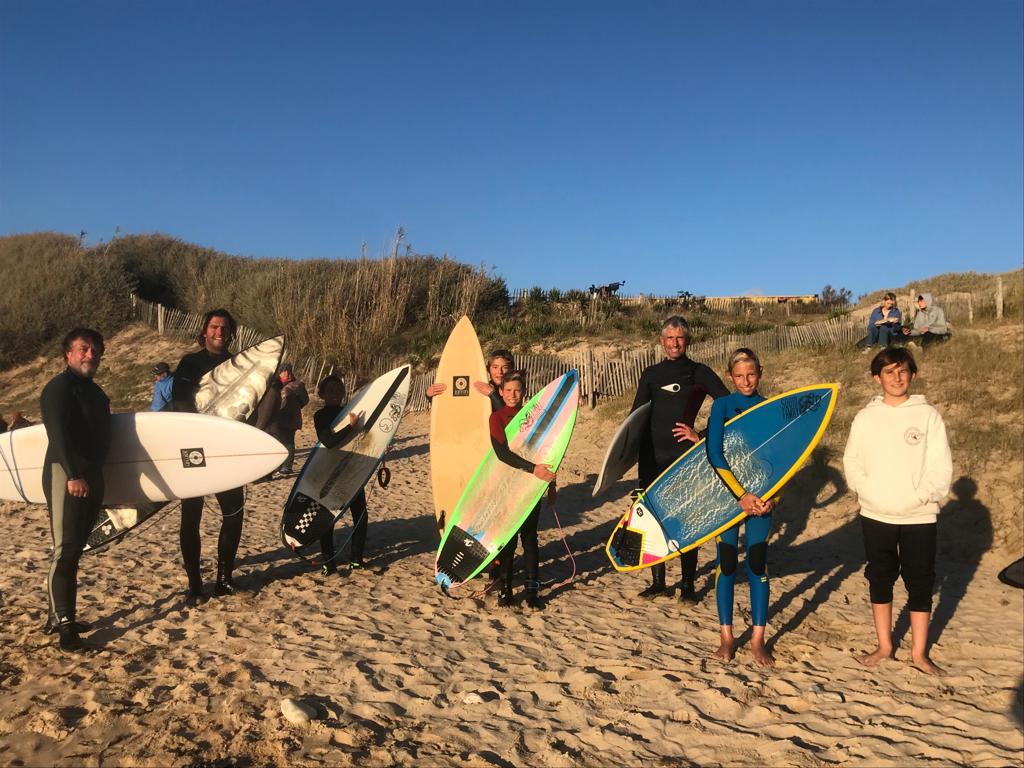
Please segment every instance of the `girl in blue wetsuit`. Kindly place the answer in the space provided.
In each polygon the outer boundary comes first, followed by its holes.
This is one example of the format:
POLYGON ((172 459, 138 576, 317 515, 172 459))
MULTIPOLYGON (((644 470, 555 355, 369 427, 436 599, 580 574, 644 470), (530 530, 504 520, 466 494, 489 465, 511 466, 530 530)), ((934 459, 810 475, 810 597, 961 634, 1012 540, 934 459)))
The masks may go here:
POLYGON ((716 573, 717 606, 720 620, 721 645, 714 655, 729 661, 736 655, 732 624, 735 576, 737 570, 739 529, 742 524, 745 528, 746 569, 750 586, 753 631, 751 647, 755 661, 762 666, 774 666, 774 660, 766 647, 764 638, 769 597, 769 588, 766 567, 767 541, 771 526, 771 512, 775 500, 764 501, 744 489, 734 475, 724 455, 724 425, 728 421, 766 399, 757 390, 762 371, 757 356, 746 347, 735 350, 729 361, 728 376, 737 390, 713 402, 709 418, 706 448, 709 461, 748 517, 718 536, 718 567, 716 573))

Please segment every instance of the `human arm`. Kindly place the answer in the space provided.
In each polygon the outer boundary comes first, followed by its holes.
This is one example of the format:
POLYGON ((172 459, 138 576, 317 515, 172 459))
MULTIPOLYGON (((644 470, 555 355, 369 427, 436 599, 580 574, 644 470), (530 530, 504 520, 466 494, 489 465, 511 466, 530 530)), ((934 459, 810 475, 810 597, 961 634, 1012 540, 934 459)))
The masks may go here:
POLYGON ((195 403, 195 395, 202 373, 194 355, 185 355, 179 363, 173 375, 173 382, 171 388, 171 394, 172 410, 179 412, 196 412, 195 403))
POLYGON ((648 374, 648 369, 642 373, 637 386, 637 390, 629 413, 634 412, 645 404, 651 401, 650 386, 648 374))
POLYGON ((941 502, 949 494, 952 478, 952 460, 945 425, 938 412, 934 411, 929 417, 926 438, 925 468, 917 488, 919 500, 923 502, 941 502))
POLYGON ((944 311, 941 307, 932 305, 928 314, 928 326, 923 330, 938 335, 946 335, 949 331, 944 311))
POLYGON ((48 456, 59 464, 69 481, 80 479, 83 468, 79 466, 70 438, 72 395, 70 383, 65 375, 54 378, 46 385, 41 393, 40 404, 42 419, 48 439, 48 456))
POLYGON ((491 444, 497 458, 508 466, 530 473, 547 482, 554 480, 555 474, 545 465, 533 463, 512 451, 509 447, 505 433, 505 425, 495 412, 489 420, 489 428, 491 444))
POLYGON ((348 422, 342 429, 324 436, 321 440, 322 446, 329 449, 339 448, 354 439, 360 431, 358 426, 364 416, 361 412, 357 414, 353 412, 348 415, 348 422))
POLYGON ((743 511, 749 515, 757 516, 768 513, 773 505, 772 502, 763 502, 755 495, 747 491, 735 476, 724 454, 724 429, 726 418, 726 401, 720 398, 713 402, 708 421, 707 438, 705 444, 707 457, 719 478, 734 497, 743 511))
POLYGON ((270 386, 267 390, 257 408, 255 428, 265 431, 270 427, 280 407, 281 401, 280 389, 276 386, 270 386))
POLYGON ((853 421, 843 455, 843 469, 847 487, 852 491, 859 494, 859 489, 863 487, 867 476, 864 455, 864 444, 865 437, 862 422, 859 415, 853 421))

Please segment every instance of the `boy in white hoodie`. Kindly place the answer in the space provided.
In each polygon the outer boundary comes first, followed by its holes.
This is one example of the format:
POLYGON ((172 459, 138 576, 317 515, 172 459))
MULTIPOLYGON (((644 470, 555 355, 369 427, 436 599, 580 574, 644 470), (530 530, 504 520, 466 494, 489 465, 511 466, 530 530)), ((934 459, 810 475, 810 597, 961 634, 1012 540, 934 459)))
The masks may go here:
POLYGON ((919 670, 933 675, 945 674, 927 655, 927 637, 935 575, 936 535, 939 504, 949 493, 952 476, 952 463, 944 424, 939 413, 920 396, 907 393, 918 367, 909 351, 899 347, 886 347, 873 358, 870 373, 883 390, 854 418, 844 456, 844 470, 849 488, 858 494, 867 565, 865 574, 868 581, 878 645, 874 651, 857 659, 870 667, 894 655, 892 636, 892 597, 895 580, 901 575, 908 593, 912 641, 912 661, 919 670))

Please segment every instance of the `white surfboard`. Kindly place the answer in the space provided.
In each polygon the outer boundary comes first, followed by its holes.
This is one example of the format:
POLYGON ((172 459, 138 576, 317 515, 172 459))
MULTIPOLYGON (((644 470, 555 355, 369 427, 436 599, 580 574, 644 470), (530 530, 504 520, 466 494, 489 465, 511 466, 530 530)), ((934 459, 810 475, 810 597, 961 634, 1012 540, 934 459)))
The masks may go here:
POLYGON ((269 382, 275 373, 284 349, 284 335, 268 339, 241 351, 219 365, 201 378, 194 399, 197 413, 215 415, 234 420, 243 421, 249 418, 266 391, 269 382))
POLYGON ((645 403, 625 419, 616 431, 606 452, 603 464, 591 496, 596 497, 607 490, 637 463, 641 437, 650 417, 650 403, 645 403))
MULTIPOLYGON (((239 352, 206 374, 201 378, 194 400, 199 413, 208 413, 238 421, 244 421, 251 415, 264 395, 277 368, 284 349, 284 336, 278 336, 258 343, 239 352)), ((167 505, 159 501, 134 506, 106 507, 102 510, 87 540, 85 552, 96 551, 119 541, 134 528, 154 516, 167 505)))
MULTIPOLYGON (((234 488, 255 480, 276 468, 286 457, 287 451, 278 441, 261 431, 242 423, 213 416, 166 412, 117 414, 111 416, 111 445, 104 468, 104 505, 121 506, 201 496, 234 488)), ((38 425, 0 435, 0 498, 31 503, 45 503, 42 472, 48 441, 44 425, 38 425)))
POLYGON ((368 481, 395 435, 405 410, 411 378, 411 366, 407 365, 389 371, 358 391, 340 412, 332 426, 332 431, 338 432, 347 424, 349 413, 363 413, 362 432, 350 442, 337 448, 326 448, 320 442, 313 448, 289 496, 282 518, 282 540, 287 546, 297 549, 315 541, 334 524, 335 518, 344 511, 355 495, 368 481))

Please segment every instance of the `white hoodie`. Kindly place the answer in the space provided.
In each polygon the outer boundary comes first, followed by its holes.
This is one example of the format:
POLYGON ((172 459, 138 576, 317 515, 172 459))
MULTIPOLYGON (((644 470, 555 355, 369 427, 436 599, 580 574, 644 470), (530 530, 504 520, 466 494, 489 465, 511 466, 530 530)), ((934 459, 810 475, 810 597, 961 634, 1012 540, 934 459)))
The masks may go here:
POLYGON ((912 395, 899 406, 886 405, 881 396, 876 396, 854 419, 843 458, 845 475, 849 488, 858 494, 862 516, 890 524, 922 524, 936 522, 940 502, 948 495, 952 478, 952 463, 944 423, 938 411, 927 403, 923 395, 912 395))

